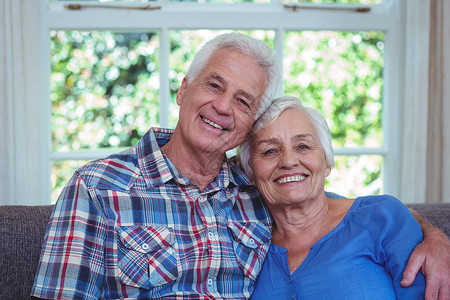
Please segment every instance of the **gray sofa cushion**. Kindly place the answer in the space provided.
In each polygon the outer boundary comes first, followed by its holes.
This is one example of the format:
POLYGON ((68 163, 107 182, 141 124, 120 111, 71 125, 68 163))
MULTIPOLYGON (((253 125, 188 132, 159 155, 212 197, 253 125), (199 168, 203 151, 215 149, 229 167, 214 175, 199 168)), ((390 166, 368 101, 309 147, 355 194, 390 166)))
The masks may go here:
POLYGON ((433 225, 439 228, 446 233, 449 238, 450 236, 450 203, 437 203, 435 204, 406 204, 407 207, 416 211, 429 222, 433 225))
POLYGON ((39 259, 43 240, 53 205, 47 206, 0 206, 0 299, 4 300, 13 299, 30 299, 29 295, 34 281, 34 277, 39 259))

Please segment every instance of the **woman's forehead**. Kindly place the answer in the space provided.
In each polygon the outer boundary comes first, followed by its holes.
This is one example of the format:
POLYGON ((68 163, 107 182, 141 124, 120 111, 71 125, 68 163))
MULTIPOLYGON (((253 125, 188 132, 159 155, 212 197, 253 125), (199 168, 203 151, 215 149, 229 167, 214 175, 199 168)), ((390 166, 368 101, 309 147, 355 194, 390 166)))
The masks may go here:
POLYGON ((295 135, 300 134, 312 134, 311 130, 315 132, 314 125, 308 116, 305 111, 295 108, 288 108, 281 113, 270 125, 264 128, 266 131, 279 132, 283 130, 288 131, 295 135))

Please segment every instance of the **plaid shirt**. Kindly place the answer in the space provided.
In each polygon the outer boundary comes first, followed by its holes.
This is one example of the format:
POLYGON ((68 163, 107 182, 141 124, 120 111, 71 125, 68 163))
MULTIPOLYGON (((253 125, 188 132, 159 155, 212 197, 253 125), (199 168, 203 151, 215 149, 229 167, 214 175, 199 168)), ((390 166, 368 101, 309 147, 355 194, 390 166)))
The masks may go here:
POLYGON ((135 146, 119 154, 89 163, 77 171, 66 186, 56 204, 45 237, 41 258, 32 291, 32 296, 51 299, 159 299, 244 299, 250 296, 270 243, 271 221, 270 215, 261 202, 256 190, 238 167, 225 160, 218 176, 202 191, 181 176, 159 148, 171 138, 172 130, 151 129, 135 146))

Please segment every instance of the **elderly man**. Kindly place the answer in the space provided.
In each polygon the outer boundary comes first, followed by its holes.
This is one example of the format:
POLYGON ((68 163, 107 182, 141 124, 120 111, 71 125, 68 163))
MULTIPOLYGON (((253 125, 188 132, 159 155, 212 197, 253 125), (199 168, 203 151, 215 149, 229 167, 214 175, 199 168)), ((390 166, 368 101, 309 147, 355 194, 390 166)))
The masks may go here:
MULTIPOLYGON (((244 299, 250 296, 271 238, 271 217, 260 201, 258 193, 241 170, 226 158, 225 153, 243 141, 256 117, 263 111, 275 94, 279 78, 279 70, 273 54, 266 44, 241 34, 232 33, 219 36, 207 43, 197 54, 177 93, 177 102, 180 107, 179 122, 174 130, 152 129, 133 147, 126 151, 88 164, 77 171, 68 183, 57 202, 45 238, 42 255, 31 296, 47 299, 159 299, 244 299)), ((417 271, 413 267, 410 273, 412 278, 417 271)))

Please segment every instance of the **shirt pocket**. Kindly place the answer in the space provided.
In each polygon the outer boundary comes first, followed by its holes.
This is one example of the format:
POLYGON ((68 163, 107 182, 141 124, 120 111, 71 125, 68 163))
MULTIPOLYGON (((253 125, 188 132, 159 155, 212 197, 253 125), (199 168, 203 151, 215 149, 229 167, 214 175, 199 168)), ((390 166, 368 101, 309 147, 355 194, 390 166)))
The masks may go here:
POLYGON ((269 242, 271 238, 271 233, 269 227, 267 226, 255 223, 247 223, 228 223, 228 229, 231 233, 233 237, 233 244, 234 250, 240 269, 243 271, 244 275, 255 281, 260 271, 269 247, 269 242))
POLYGON ((118 239, 118 259, 119 277, 122 282, 127 285, 148 290, 154 287, 169 283, 178 277, 178 272, 176 256, 174 248, 175 236, 168 228, 144 226, 121 226, 116 228, 118 239))

